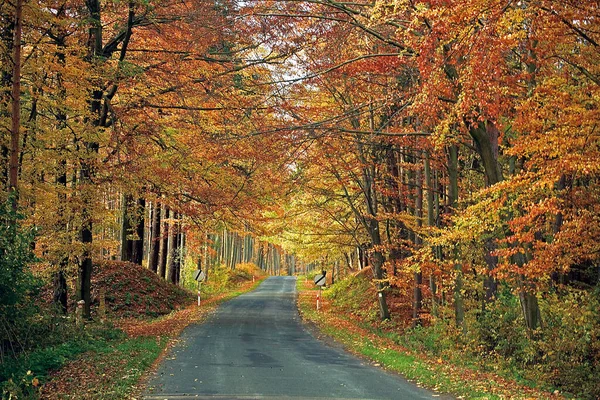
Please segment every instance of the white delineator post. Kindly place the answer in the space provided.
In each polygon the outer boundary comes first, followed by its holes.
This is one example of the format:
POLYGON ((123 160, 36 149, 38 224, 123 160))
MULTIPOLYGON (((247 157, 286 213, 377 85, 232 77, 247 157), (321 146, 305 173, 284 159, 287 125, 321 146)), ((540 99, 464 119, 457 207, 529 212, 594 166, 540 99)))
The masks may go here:
POLYGON ((194 272, 193 278, 198 282, 198 287, 197 294, 198 298, 197 303, 199 307, 201 304, 201 283, 206 277, 205 273, 201 270, 199 269, 194 272))
POLYGON ((320 310, 320 306, 321 290, 321 286, 319 286, 319 290, 317 294, 316 309, 319 310, 320 310))

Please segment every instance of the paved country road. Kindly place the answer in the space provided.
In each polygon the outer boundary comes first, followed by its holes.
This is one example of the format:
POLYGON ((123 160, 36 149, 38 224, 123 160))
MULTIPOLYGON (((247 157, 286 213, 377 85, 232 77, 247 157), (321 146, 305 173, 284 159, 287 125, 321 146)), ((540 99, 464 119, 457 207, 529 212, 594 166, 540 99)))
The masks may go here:
POLYGON ((333 348, 311 335, 302 325, 295 303, 295 277, 269 277, 254 291, 236 298, 220 306, 212 317, 201 324, 188 327, 177 344, 148 383, 144 399, 238 399, 288 399, 292 400, 327 399, 428 399, 440 397, 401 378, 374 367, 338 348, 333 348))

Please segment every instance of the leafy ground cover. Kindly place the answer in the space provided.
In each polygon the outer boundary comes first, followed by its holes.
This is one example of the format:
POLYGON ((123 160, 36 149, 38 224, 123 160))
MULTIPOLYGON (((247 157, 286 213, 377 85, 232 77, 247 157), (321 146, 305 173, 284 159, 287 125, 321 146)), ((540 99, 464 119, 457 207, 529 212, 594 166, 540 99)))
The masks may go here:
MULTIPOLYGON (((204 287, 201 308, 196 305, 196 294, 165 282, 148 270, 129 263, 109 262, 98 266, 94 282, 95 293, 106 292, 106 323, 100 323, 98 319, 78 328, 70 317, 52 316, 54 322, 45 325, 56 327, 51 336, 63 338, 50 344, 22 352, 19 356, 5 360, 0 366, 0 386, 2 399, 136 399, 140 390, 140 381, 159 361, 184 328, 190 324, 202 321, 220 303, 252 289, 262 281, 263 274, 258 270, 248 271, 248 267, 235 271, 221 272, 229 277, 225 285, 222 280, 209 281, 204 287)), ((97 294, 93 299, 97 309, 98 298, 97 294)))
MULTIPOLYGON (((110 319, 154 317, 166 314, 195 302, 196 294, 162 280, 156 273, 133 263, 116 261, 102 261, 94 265, 94 273, 92 277, 92 307, 93 317, 97 317, 98 306, 102 292, 105 296, 106 312, 110 319)), ((52 300, 52 286, 48 285, 43 288, 42 297, 48 305, 52 300)), ((69 307, 73 309, 75 305, 73 289, 75 282, 68 285, 70 302, 69 307)), ((50 281, 50 277, 44 277, 46 281, 50 281)))
POLYGON ((44 387, 41 395, 41 399, 111 399, 138 398, 143 384, 139 381, 153 368, 157 366, 169 347, 176 342, 178 335, 190 324, 200 322, 210 314, 220 303, 253 289, 260 281, 247 281, 233 291, 219 294, 202 301, 201 308, 194 304, 161 318, 150 320, 138 320, 132 319, 121 321, 118 326, 126 333, 126 339, 111 345, 109 351, 94 351, 82 354, 76 359, 50 375, 49 381, 44 387))
MULTIPOLYGON (((353 352, 369 359, 376 365, 401 374, 418 385, 426 387, 441 393, 449 393, 460 398, 479 399, 560 399, 564 397, 556 391, 546 390, 535 388, 496 373, 484 371, 475 364, 465 360, 459 362, 425 352, 419 347, 405 347, 396 335, 392 335, 393 327, 389 326, 365 323, 366 319, 348 303, 332 301, 327 295, 323 296, 321 309, 317 311, 315 305, 315 288, 311 281, 300 278, 298 282, 298 306, 304 320, 314 325, 324 334, 340 342, 353 352)), ((352 293, 347 287, 344 292, 352 293)))

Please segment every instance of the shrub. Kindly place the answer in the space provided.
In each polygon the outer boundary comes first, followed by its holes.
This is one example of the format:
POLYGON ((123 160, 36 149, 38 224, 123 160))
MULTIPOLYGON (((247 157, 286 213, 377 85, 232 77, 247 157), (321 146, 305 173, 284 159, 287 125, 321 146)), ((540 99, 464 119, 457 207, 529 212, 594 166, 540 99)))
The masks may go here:
POLYGON ((375 295, 374 288, 371 281, 362 276, 350 276, 337 282, 325 291, 324 297, 332 300, 334 306, 341 308, 355 315, 368 320, 373 321, 377 320, 378 311, 376 302, 374 301, 375 295))
POLYGON ((39 281, 32 276, 27 265, 35 260, 30 247, 34 237, 33 230, 21 228, 20 221, 24 218, 21 214, 13 210, 9 200, 0 205, 0 327, 0 357, 7 351, 18 352, 24 345, 26 335, 31 319, 37 314, 32 299, 40 287, 39 281))
POLYGON ((485 356, 499 356, 510 363, 520 365, 528 365, 537 361, 535 349, 528 338, 524 320, 520 307, 518 297, 509 292, 501 292, 495 302, 488 304, 485 313, 478 310, 470 312, 470 323, 472 327, 467 336, 467 347, 476 354, 481 354, 485 356))
POLYGON ((539 303, 543 313, 544 325, 540 338, 535 342, 542 359, 540 368, 548 381, 564 390, 586 398, 600 398, 600 294, 598 289, 593 292, 570 288, 558 293, 552 293, 545 296, 539 303))

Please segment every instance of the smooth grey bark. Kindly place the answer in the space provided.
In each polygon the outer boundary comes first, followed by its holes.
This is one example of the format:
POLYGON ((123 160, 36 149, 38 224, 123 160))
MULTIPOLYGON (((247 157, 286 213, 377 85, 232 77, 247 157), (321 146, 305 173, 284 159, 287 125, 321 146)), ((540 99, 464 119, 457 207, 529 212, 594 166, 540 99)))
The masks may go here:
POLYGON ((174 284, 176 283, 177 254, 178 248, 178 221, 177 223, 178 213, 171 211, 171 217, 172 221, 170 225, 168 236, 167 247, 167 275, 166 280, 174 284))
POLYGON ((158 266, 157 268, 158 274, 161 278, 166 279, 167 262, 168 248, 168 242, 170 227, 169 221, 168 220, 170 216, 170 212, 169 208, 163 204, 161 212, 161 226, 160 230, 161 234, 159 242, 159 253, 158 266))
POLYGON ((149 254, 150 252, 149 263, 148 268, 157 274, 158 269, 161 231, 161 203, 157 201, 153 203, 152 216, 152 224, 150 240, 149 247, 150 247, 149 254))

